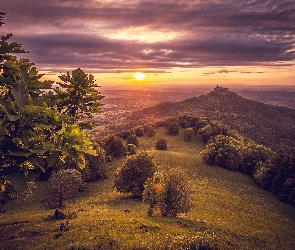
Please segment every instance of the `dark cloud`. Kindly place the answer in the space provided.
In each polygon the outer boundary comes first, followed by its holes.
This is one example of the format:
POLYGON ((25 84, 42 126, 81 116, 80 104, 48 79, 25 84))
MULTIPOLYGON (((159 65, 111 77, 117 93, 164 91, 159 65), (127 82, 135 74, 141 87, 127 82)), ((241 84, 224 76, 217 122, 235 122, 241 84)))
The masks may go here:
MULTIPOLYGON (((277 65, 281 66, 293 64, 295 56, 295 1, 259 0, 252 0, 238 1, 231 0, 187 1, 105 1, 85 0, 81 1, 33 0, 2 0, 1 10, 7 13, 3 22, 7 24, 1 27, 1 33, 13 33, 16 41, 23 43, 23 47, 31 53, 27 56, 42 69, 62 70, 67 68, 84 67, 96 72, 106 69, 159 68, 163 70, 174 67, 187 67, 249 65, 277 65), (129 36, 134 35, 133 41, 129 36), (143 38, 155 40, 148 41, 143 38)), ((228 73, 225 69, 218 73, 228 73)))

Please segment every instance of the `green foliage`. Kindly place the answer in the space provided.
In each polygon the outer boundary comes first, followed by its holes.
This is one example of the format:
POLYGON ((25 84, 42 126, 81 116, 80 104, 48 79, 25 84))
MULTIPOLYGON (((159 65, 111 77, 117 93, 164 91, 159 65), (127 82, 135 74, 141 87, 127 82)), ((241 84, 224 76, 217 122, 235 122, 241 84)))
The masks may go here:
POLYGON ((214 137, 209 141, 204 150, 200 153, 204 161, 210 165, 214 165, 232 170, 237 170, 241 161, 242 157, 241 153, 241 149, 243 146, 242 142, 230 136, 219 135, 214 137))
POLYGON ((164 137, 159 137, 157 140, 156 145, 156 149, 161 150, 166 150, 167 148, 167 139, 164 137))
POLYGON ((60 170, 57 172, 52 174, 49 180, 48 186, 47 195, 44 200, 43 203, 46 207, 53 208, 59 207, 60 209, 63 205, 63 202, 68 199, 74 197, 78 193, 83 190, 84 186, 84 182, 81 174, 78 170, 74 169, 68 169, 64 170, 60 170))
POLYGON ((155 135, 155 131, 153 126, 150 125, 145 128, 145 132, 146 132, 148 137, 153 137, 155 135))
POLYGON ((154 210, 158 210, 162 216, 167 216, 176 217, 178 213, 186 213, 191 210, 190 199, 190 190, 187 178, 181 169, 177 168, 168 170, 163 173, 157 172, 154 174, 152 178, 148 178, 146 182, 144 191, 143 196, 144 201, 149 204, 149 209, 148 214, 151 216, 154 210))
POLYGON ((0 77, 0 116, 1 120, 0 125, 0 168, 1 174, 5 176, 18 170, 22 170, 26 173, 30 170, 40 170, 45 171, 52 166, 60 159, 70 156, 82 169, 85 165, 85 154, 95 154, 90 140, 87 133, 82 130, 91 124, 81 123, 78 119, 84 116, 90 117, 92 113, 100 112, 100 104, 99 100, 103 98, 97 90, 98 86, 94 84, 94 79, 92 75, 85 74, 81 69, 73 70, 71 74, 69 72, 65 75, 59 76, 63 83, 55 83, 59 86, 53 89, 52 88, 53 81, 41 81, 42 76, 28 59, 19 59, 9 53, 25 53, 20 44, 8 42, 12 35, 1 36, 0 63, 1 74, 0 77))
POLYGON ((136 146, 140 145, 139 144, 138 138, 135 134, 131 134, 131 135, 127 137, 127 144, 132 144, 136 146))
POLYGON ((177 135, 179 132, 179 124, 178 119, 177 119, 173 117, 168 119, 165 122, 166 133, 169 135, 177 135))
POLYGON ((194 134, 194 130, 191 128, 186 128, 184 131, 184 141, 190 142, 191 141, 192 141, 194 134))
POLYGON ((195 127, 197 122, 198 122, 199 118, 193 115, 190 115, 187 114, 179 116, 179 125, 183 128, 195 127))
POLYGON ((146 151, 143 150, 138 153, 139 154, 128 156, 125 162, 122 167, 118 168, 115 172, 115 179, 114 184, 117 190, 122 193, 132 193, 136 197, 141 197, 144 189, 144 184, 148 178, 152 177, 156 170, 156 166, 152 159, 152 157, 148 155, 146 151))
POLYGON ((102 140, 101 145, 105 151, 107 156, 116 157, 114 158, 119 158, 126 155, 126 148, 122 139, 115 135, 109 135, 102 140))

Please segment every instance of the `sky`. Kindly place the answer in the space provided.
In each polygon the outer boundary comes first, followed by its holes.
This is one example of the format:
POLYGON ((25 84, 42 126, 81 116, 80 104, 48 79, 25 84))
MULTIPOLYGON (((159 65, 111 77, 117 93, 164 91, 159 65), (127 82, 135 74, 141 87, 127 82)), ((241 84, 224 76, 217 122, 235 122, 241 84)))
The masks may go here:
POLYGON ((146 0, 104 0, 1 0, 0 11, 5 12, 4 25, 0 27, 1 35, 12 33, 11 41, 22 43, 24 49, 31 52, 22 56, 31 60, 36 66, 40 73, 45 73, 44 79, 57 80, 59 74, 78 68, 94 75, 98 83, 103 86, 123 84, 189 84, 224 85, 230 84, 259 85, 295 85, 295 0, 289 0, 184 0, 146 0))

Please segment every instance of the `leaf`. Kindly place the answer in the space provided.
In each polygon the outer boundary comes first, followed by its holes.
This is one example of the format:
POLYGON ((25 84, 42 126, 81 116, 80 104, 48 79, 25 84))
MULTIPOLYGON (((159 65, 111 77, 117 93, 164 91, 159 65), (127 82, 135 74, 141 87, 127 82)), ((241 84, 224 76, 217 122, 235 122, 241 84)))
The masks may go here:
POLYGON ((20 108, 24 106, 28 99, 28 92, 25 86, 19 83, 17 83, 13 85, 11 89, 11 93, 13 96, 15 100, 18 107, 20 108))
POLYGON ((58 160, 60 155, 61 155, 61 152, 59 151, 55 151, 47 157, 47 161, 48 167, 52 167, 57 161, 58 160))

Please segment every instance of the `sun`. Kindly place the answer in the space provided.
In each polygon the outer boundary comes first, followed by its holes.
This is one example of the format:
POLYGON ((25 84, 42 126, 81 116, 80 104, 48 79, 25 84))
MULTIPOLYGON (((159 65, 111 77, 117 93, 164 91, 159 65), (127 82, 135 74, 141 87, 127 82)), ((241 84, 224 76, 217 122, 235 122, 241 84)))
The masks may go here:
POLYGON ((143 80, 144 79, 146 75, 145 74, 140 72, 136 72, 134 75, 134 77, 138 80, 143 80))

